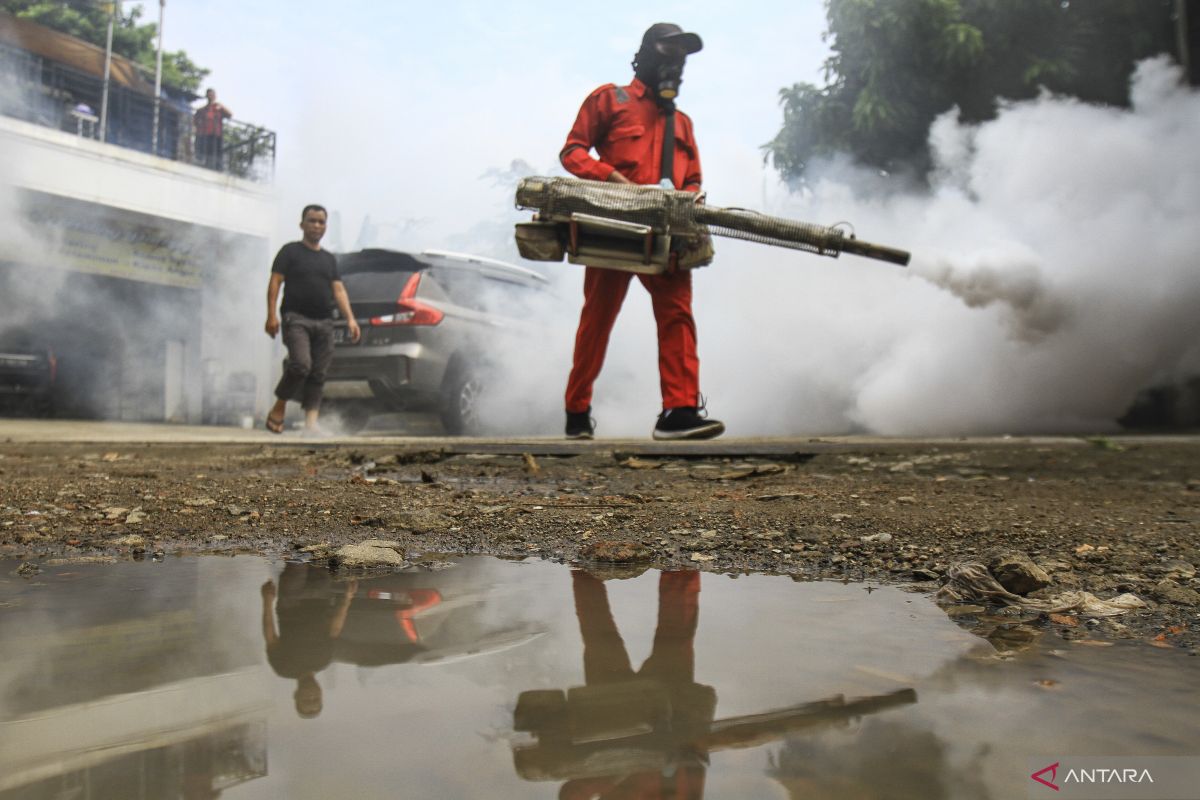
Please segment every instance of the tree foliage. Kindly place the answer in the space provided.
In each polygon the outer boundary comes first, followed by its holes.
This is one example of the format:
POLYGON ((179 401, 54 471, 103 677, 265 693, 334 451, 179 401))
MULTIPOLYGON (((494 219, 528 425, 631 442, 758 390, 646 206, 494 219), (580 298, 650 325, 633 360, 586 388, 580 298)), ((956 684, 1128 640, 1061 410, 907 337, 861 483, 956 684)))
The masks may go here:
POLYGON ((862 163, 888 172, 911 171, 922 176, 929 170, 928 127, 936 116, 956 106, 963 121, 978 122, 994 117, 1000 101, 1033 98, 1042 88, 1098 103, 1129 105, 1129 79, 1137 60, 1174 49, 1173 0, 850 0, 826 0, 828 26, 824 36, 833 52, 824 64, 824 87, 802 82, 780 90, 784 125, 764 150, 785 179, 800 181, 812 160, 842 152, 862 163))
MULTIPOLYGON (((102 48, 106 46, 110 4, 91 0, 0 0, 0 8, 16 16, 74 36, 102 48)), ((143 6, 132 5, 127 12, 119 3, 114 3, 113 51, 145 67, 153 74, 155 69, 157 25, 151 22, 142 23, 143 6)), ((166 86, 194 94, 210 71, 195 64, 184 50, 163 53, 163 82, 166 86)))

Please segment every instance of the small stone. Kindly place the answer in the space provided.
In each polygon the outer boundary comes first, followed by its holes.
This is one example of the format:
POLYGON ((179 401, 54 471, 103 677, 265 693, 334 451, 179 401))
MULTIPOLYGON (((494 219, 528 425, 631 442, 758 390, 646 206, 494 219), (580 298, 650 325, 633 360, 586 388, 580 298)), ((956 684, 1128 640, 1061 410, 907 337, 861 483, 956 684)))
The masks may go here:
POLYGON ((712 555, 698 552, 693 552, 690 557, 690 560, 694 562, 708 562, 715 561, 716 557, 712 555))
POLYGON ((611 540, 602 539, 587 543, 581 550, 581 554, 588 558, 596 561, 616 563, 624 563, 647 560, 651 558, 653 554, 648 548, 638 542, 626 540, 611 540))
POLYGON ((1180 586, 1170 579, 1165 579, 1151 589, 1151 594, 1158 602, 1189 606, 1195 606, 1200 605, 1200 593, 1192 589, 1180 586))
POLYGON ((13 572, 18 576, 27 578, 38 574, 41 572, 41 568, 37 564, 30 562, 24 562, 13 572))
POLYGON ((379 540, 369 540, 358 544, 346 545, 339 549, 335 555, 336 561, 338 565, 351 568, 362 568, 383 567, 400 568, 408 566, 403 553, 398 548, 398 543, 379 540))
POLYGON ((1196 567, 1189 562, 1178 559, 1172 559, 1160 565, 1159 569, 1166 578, 1177 580, 1190 580, 1196 576, 1196 567))
POLYGON ((864 543, 888 543, 892 541, 894 537, 889 533, 884 532, 882 533, 873 534, 861 537, 861 541, 864 543))
POLYGON ((1023 596, 1050 585, 1051 580, 1048 574, 1038 566, 1024 553, 1011 552, 998 554, 988 562, 988 569, 1000 584, 1010 592, 1023 596))
POLYGON ((896 502, 903 504, 916 504, 918 501, 916 497, 912 496, 901 496, 896 498, 896 502))
POLYGON ((198 498, 192 498, 184 500, 184 506, 194 507, 211 506, 217 504, 214 499, 206 497, 202 497, 198 498))
POLYGON ((146 520, 148 516, 147 514, 139 509, 135 509, 129 513, 125 520, 125 524, 130 525, 140 524, 146 520))

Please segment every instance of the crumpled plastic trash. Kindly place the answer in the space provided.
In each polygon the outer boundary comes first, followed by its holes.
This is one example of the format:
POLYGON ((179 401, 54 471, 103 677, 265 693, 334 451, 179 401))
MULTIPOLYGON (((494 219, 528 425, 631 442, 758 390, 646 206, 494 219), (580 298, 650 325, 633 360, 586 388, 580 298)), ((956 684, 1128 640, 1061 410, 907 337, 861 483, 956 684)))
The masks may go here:
POLYGON ((959 563, 951 566, 946 572, 947 582, 936 595, 936 600, 945 602, 988 601, 1048 613, 1060 613, 1073 612, 1086 616, 1105 617, 1118 616, 1146 606, 1145 602, 1129 592, 1108 600, 1102 600, 1089 592, 1079 591, 1068 591, 1047 599, 1034 599, 1020 596, 1005 590, 982 563, 959 563))

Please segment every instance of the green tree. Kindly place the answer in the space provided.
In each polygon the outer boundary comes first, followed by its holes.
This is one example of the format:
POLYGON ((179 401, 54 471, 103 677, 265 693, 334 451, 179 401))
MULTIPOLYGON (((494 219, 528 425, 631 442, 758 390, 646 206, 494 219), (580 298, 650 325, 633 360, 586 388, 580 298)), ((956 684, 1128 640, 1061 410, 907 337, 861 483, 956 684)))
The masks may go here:
MULTIPOLYGON (((103 48, 106 44, 109 15, 109 4, 92 0, 0 0, 0 8, 16 16, 68 34, 103 48)), ((141 23, 143 9, 142 5, 133 5, 126 12, 119 3, 115 3, 115 21, 113 39, 113 51, 135 62, 149 70, 152 75, 155 70, 157 25, 153 23, 141 23)), ((167 86, 194 94, 210 71, 195 64, 184 51, 163 52, 163 82, 167 86)))
POLYGON ((802 82, 780 91, 784 125, 763 150, 787 180, 801 180, 812 160, 844 152, 860 163, 890 172, 910 171, 923 177, 930 167, 927 132, 934 117, 956 106, 963 121, 977 122, 993 118, 1000 101, 1033 98, 1042 88, 1094 102, 1127 106, 1130 75, 1137 60, 1174 49, 1173 0, 830 0, 826 0, 828 26, 824 36, 832 52, 824 65, 824 87, 802 82))

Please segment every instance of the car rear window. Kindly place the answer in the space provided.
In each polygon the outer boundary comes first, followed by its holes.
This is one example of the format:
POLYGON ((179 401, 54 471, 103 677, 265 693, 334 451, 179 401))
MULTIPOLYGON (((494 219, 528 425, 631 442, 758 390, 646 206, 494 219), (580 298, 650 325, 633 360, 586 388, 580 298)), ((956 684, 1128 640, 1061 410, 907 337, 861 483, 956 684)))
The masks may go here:
POLYGON ((390 271, 355 272, 348 275, 343 275, 342 279, 352 303, 361 302, 396 302, 414 271, 390 271))
POLYGON ((410 274, 426 267, 425 263, 406 253, 395 251, 376 249, 368 249, 338 256, 339 273, 344 277, 348 275, 360 272, 406 272, 410 274))

